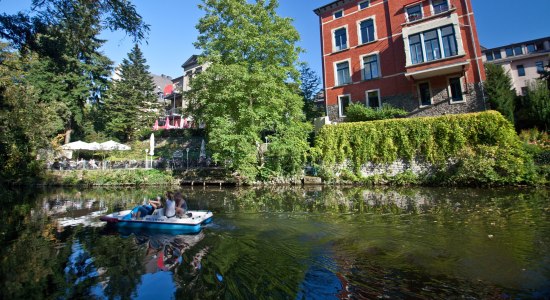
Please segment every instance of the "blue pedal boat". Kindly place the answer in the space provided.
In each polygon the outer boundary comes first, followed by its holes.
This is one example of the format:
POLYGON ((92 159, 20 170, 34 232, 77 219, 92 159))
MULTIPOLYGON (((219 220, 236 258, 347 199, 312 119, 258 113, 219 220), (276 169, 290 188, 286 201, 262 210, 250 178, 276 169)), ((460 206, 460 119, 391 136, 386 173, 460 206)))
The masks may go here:
POLYGON ((121 228, 144 229, 150 229, 166 231, 174 230, 179 232, 192 233, 197 233, 201 231, 202 226, 211 222, 214 214, 210 211, 188 211, 184 216, 180 217, 177 216, 169 218, 164 215, 164 209, 161 208, 154 211, 153 215, 148 215, 141 218, 133 218, 130 210, 116 212, 106 215, 100 217, 100 220, 117 226, 121 228))

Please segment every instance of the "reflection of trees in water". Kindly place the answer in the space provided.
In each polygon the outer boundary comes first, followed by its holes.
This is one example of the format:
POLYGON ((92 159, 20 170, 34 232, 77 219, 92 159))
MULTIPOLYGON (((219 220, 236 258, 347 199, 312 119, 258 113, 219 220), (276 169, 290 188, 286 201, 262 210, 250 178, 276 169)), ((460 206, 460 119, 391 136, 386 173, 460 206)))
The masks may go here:
POLYGON ((124 238, 114 235, 108 235, 106 236, 98 235, 90 239, 87 245, 95 262, 96 268, 104 270, 103 274, 99 276, 99 280, 104 282, 104 294, 109 298, 131 299, 136 287, 141 283, 141 276, 145 273, 145 269, 142 263, 146 253, 137 244, 134 238, 124 238))

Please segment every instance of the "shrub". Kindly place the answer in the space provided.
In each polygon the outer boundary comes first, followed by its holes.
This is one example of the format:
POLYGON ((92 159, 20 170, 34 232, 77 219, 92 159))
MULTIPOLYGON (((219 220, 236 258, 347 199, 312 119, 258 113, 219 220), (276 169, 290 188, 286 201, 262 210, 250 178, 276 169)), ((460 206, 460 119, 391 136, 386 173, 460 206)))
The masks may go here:
POLYGON ((407 116, 408 112, 402 109, 395 108, 388 104, 384 104, 381 108, 377 109, 370 108, 358 103, 354 103, 347 108, 346 115, 346 122, 358 122, 399 118, 407 116))
MULTIPOLYGON (((365 162, 381 163, 391 163, 399 159, 406 161, 417 159, 429 163, 443 171, 438 184, 466 184, 470 185, 507 184, 514 184, 534 181, 533 160, 525 151, 522 144, 514 130, 514 126, 497 111, 479 113, 433 117, 387 120, 379 121, 341 124, 323 127, 316 138, 316 150, 312 152, 317 154, 323 169, 334 169, 338 166, 346 165, 357 174, 365 162), (448 168, 454 161, 455 168, 448 168)), ((397 183, 407 180, 416 180, 407 173, 397 183)))

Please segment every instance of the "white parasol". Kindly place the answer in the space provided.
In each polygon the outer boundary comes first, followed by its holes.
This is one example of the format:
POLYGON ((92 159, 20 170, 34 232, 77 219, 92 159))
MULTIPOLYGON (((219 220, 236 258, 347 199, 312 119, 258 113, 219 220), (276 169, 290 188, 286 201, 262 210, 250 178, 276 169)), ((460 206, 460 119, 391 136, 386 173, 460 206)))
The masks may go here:
POLYGON ((154 150, 155 144, 154 135, 155 134, 151 133, 150 140, 150 144, 149 155, 153 156, 154 154, 154 150))

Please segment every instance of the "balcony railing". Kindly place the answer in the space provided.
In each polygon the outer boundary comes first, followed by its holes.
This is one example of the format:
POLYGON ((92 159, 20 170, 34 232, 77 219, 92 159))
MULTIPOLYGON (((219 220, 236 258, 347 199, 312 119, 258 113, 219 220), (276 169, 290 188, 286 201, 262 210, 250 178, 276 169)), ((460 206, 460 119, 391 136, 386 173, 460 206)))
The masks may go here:
POLYGON ((171 116, 178 115, 176 116, 182 115, 183 110, 182 109, 181 107, 176 107, 178 108, 173 108, 165 111, 165 116, 171 116))

